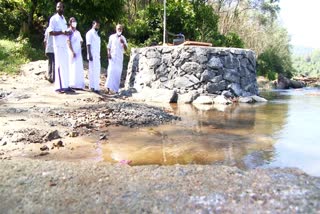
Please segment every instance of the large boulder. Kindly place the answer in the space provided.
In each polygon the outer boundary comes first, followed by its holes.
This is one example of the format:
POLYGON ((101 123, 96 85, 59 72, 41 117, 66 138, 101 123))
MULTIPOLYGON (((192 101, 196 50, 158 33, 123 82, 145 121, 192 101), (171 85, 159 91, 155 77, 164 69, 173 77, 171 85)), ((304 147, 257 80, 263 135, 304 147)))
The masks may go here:
POLYGON ((277 81, 277 85, 276 88, 279 89, 289 89, 290 87, 290 80, 286 77, 280 74, 279 73, 277 81))
POLYGON ((290 87, 293 88, 302 88, 306 86, 304 82, 294 80, 290 80, 290 87))
POLYGON ((305 84, 303 82, 294 80, 290 80, 290 79, 281 74, 279 74, 278 79, 276 84, 276 88, 278 89, 282 89, 297 88, 301 88, 305 87, 305 84))
POLYGON ((132 96, 133 99, 139 101, 155 102, 166 103, 176 103, 178 98, 178 95, 176 91, 175 90, 163 89, 153 89, 148 87, 144 87, 139 93, 133 93, 132 96))

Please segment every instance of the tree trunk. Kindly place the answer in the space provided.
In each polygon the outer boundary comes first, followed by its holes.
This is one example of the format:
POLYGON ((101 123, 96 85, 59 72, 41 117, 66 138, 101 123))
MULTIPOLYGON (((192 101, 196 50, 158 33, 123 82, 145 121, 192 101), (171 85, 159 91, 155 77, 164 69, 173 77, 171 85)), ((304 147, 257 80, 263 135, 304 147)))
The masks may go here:
POLYGON ((37 0, 32 0, 31 2, 30 11, 28 13, 28 24, 29 32, 31 31, 33 27, 33 23, 34 21, 33 16, 35 12, 37 5, 37 0))

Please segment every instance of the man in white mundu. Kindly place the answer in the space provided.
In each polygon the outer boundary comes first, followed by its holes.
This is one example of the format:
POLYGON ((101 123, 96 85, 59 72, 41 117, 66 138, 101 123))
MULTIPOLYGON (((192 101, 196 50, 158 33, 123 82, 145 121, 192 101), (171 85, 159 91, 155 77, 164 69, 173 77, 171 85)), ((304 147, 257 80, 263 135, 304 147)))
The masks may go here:
POLYGON ((100 88, 99 83, 100 85, 100 74, 101 70, 100 55, 100 50, 101 42, 99 34, 98 36, 98 31, 100 27, 100 23, 97 21, 93 21, 92 28, 86 34, 87 53, 87 57, 89 61, 89 88, 93 91, 97 93, 99 93, 100 88))
POLYGON ((70 28, 70 30, 72 33, 68 38, 67 40, 69 48, 69 54, 70 76, 70 87, 74 89, 84 89, 85 87, 84 73, 83 64, 83 60, 81 50, 81 46, 83 42, 80 32, 76 29, 77 23, 75 18, 71 17, 69 20, 70 28))
POLYGON ((53 42, 55 61, 55 88, 57 92, 63 92, 70 91, 69 84, 69 67, 67 47, 67 39, 70 33, 67 29, 67 23, 63 15, 64 10, 64 6, 62 2, 58 2, 56 6, 56 14, 51 17, 49 25, 49 32, 53 37, 53 42))
POLYGON ((120 84, 120 82, 123 66, 123 56, 124 52, 127 48, 127 43, 126 38, 122 35, 123 27, 122 25, 118 24, 116 27, 116 33, 111 35, 109 38, 109 42, 107 47, 108 51, 108 59, 109 65, 108 63, 107 77, 105 85, 106 89, 107 87, 108 92, 112 91, 113 92, 118 92, 120 84))

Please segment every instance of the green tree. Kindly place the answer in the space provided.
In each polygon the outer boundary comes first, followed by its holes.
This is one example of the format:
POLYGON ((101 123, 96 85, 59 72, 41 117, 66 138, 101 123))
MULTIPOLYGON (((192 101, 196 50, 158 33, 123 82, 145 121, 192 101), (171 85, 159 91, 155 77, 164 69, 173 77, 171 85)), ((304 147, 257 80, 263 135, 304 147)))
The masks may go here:
MULTIPOLYGON (((240 38, 235 33, 231 33, 225 36, 218 33, 218 20, 219 18, 215 13, 211 6, 206 3, 208 2, 201 0, 195 0, 191 1, 187 0, 167 0, 167 31, 175 34, 180 33, 184 34, 185 38, 189 40, 208 42, 212 43, 216 46, 227 46, 242 47, 243 43, 240 38)), ((149 45, 152 41, 156 41, 157 43, 161 43, 163 35, 162 36, 163 28, 163 2, 157 2, 146 6, 146 8, 141 10, 136 14, 136 18, 129 25, 130 38, 137 45, 149 45)), ((172 41, 170 36, 168 42, 172 41)))
POLYGON ((267 77, 272 80, 276 78, 276 74, 281 73, 290 78, 294 72, 293 65, 292 67, 291 48, 289 42, 290 42, 287 30, 281 27, 276 23, 269 27, 267 32, 269 39, 266 43, 266 48, 258 57, 258 75, 262 75, 267 77))

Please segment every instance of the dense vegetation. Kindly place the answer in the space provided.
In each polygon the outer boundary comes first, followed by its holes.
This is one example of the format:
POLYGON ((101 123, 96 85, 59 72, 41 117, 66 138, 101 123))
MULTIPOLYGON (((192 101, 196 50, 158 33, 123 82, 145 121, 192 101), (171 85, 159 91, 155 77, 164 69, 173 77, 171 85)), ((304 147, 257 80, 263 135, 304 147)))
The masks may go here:
POLYGON ((295 68, 296 72, 295 74, 299 76, 305 76, 316 77, 320 77, 320 50, 318 49, 316 49, 311 52, 306 54, 300 55, 294 55, 293 60, 293 67, 295 68))
MULTIPOLYGON (((248 48, 256 52, 258 59, 258 74, 274 79, 279 72, 288 76, 292 75, 292 65, 288 33, 278 24, 277 15, 280 9, 278 5, 279 0, 167 0, 167 30, 172 33, 183 33, 187 40, 210 42, 215 46, 248 48)), ((66 20, 73 15, 78 21, 78 28, 84 38, 86 31, 90 29, 92 20, 99 19, 102 24, 100 32, 102 40, 102 64, 106 64, 105 50, 108 37, 113 31, 116 23, 120 22, 125 24, 125 35, 130 43, 130 47, 149 45, 153 43, 162 44, 163 20, 163 0, 90 0, 86 1, 78 0, 64 0, 66 20)), ((36 48, 41 54, 37 55, 19 51, 20 54, 27 54, 17 64, 23 61, 34 60, 38 58, 44 58, 42 43, 44 30, 51 15, 55 13, 55 5, 57 1, 45 0, 0 0, 0 14, 2 18, 0 25, 0 39, 22 42, 22 47, 36 48)), ((8 58, 7 54, 0 52, 0 71, 6 71, 8 58)), ((168 35, 165 42, 172 42, 172 36, 168 35)))
POLYGON ((0 72, 2 71, 6 71, 6 73, 15 73, 19 71, 19 69, 20 65, 28 62, 31 61, 40 59, 44 57, 44 52, 33 47, 32 48, 28 39, 25 39, 18 42, 15 42, 10 40, 4 39, 0 39, 0 72))

